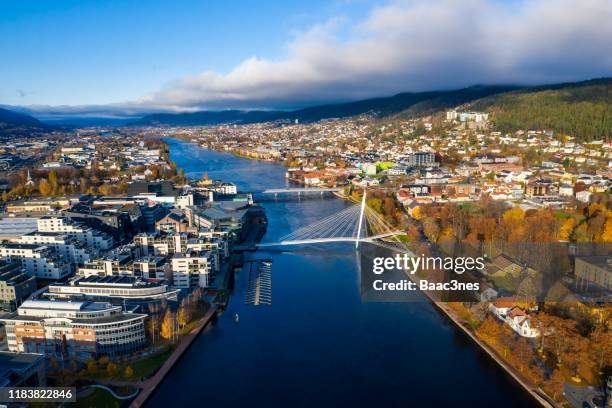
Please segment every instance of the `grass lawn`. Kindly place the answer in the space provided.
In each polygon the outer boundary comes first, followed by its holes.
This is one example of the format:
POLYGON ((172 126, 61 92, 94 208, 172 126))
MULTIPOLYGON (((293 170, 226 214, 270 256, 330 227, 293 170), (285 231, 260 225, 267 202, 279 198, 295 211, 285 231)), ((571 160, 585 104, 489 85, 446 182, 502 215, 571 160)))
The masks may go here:
POLYGON ((91 374, 87 374, 82 377, 85 379, 96 381, 112 380, 127 381, 135 382, 139 380, 143 377, 148 377, 154 374, 164 363, 169 358, 174 348, 170 346, 164 350, 153 355, 147 356, 135 361, 118 363, 117 366, 117 373, 111 376, 108 372, 105 367, 98 367, 97 373, 91 374), (127 380, 124 376, 125 369, 129 366, 133 369, 134 373, 130 380, 127 380))
MULTIPOLYGON (((208 304, 201 304, 193 313, 191 317, 191 321, 184 327, 180 330, 180 334, 183 336, 187 335, 199 322, 199 321, 206 313, 210 308, 208 304)), ((227 291, 223 290, 216 295, 215 299, 219 298, 221 294, 225 293, 224 296, 228 296, 227 291)))
POLYGON ((100 407, 111 408, 118 408, 121 406, 120 402, 111 395, 108 391, 101 389, 94 389, 94 391, 89 395, 85 397, 78 399, 76 403, 68 404, 70 406, 82 408, 96 408, 100 407))
POLYGON ((138 379, 142 377, 147 377, 155 373, 165 362, 171 354, 174 348, 173 347, 169 347, 163 351, 159 353, 131 363, 127 364, 121 364, 120 367, 124 370, 129 365, 133 368, 134 372, 133 379, 138 379))

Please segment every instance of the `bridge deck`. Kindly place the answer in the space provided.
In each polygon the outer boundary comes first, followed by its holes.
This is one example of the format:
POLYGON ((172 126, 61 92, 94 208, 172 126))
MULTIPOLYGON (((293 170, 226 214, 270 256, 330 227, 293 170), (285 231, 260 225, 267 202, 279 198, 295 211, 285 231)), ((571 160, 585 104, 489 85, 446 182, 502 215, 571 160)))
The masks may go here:
POLYGON ((331 188, 319 188, 313 187, 311 188, 287 188, 267 189, 255 193, 259 194, 269 194, 292 193, 308 193, 329 192, 340 192, 345 189, 341 187, 331 188))
POLYGON ((370 242, 379 239, 395 235, 405 234, 401 231, 395 231, 368 237, 363 238, 351 237, 337 237, 321 238, 298 240, 288 240, 276 242, 262 243, 256 244, 256 247, 261 247, 284 246, 294 245, 311 244, 333 242, 370 242))

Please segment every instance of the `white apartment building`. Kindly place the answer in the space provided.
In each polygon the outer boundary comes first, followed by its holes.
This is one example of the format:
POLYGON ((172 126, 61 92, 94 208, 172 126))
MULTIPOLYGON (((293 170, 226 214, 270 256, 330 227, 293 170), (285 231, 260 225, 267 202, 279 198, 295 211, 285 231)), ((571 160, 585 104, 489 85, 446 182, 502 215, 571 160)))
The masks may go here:
POLYGON ((174 207, 179 209, 183 209, 194 205, 194 194, 193 193, 189 193, 185 194, 177 195, 174 207))
POLYGON ((212 190, 217 193, 223 195, 236 195, 237 193, 237 187, 235 184, 227 182, 218 182, 211 187, 212 190))
POLYGON ((172 273, 170 264, 165 257, 159 257, 150 256, 139 258, 133 261, 132 266, 133 276, 148 279, 161 279, 171 281, 172 277, 172 273))
MULTIPOLYGON (((198 234, 198 240, 204 240, 208 242, 213 242, 218 245, 218 249, 220 253, 224 258, 229 257, 230 253, 230 243, 232 235, 229 231, 225 230, 201 230, 198 234)), ((205 248, 210 250, 212 248, 205 248)))
POLYGON ((134 352, 142 348, 145 343, 144 324, 146 314, 124 313, 121 306, 115 306, 105 302, 74 302, 50 300, 30 300, 24 302, 18 309, 17 314, 0 320, 5 326, 9 351, 15 352, 43 353, 48 355, 62 357, 95 357, 105 355, 111 357, 134 352))
POLYGON ((139 248, 143 256, 166 256, 171 254, 184 252, 187 248, 188 233, 178 233, 176 234, 165 235, 155 234, 140 234, 134 237, 133 243, 139 248))
POLYGON ((173 286, 181 288, 190 288, 198 286, 204 288, 209 286, 212 281, 212 272, 214 268, 214 257, 212 257, 210 252, 189 251, 185 253, 174 254, 171 259, 171 263, 173 282, 173 286))
POLYGON ((114 246, 113 237, 107 233, 90 228, 82 224, 73 221, 67 218, 51 216, 46 216, 37 220, 38 231, 43 232, 56 232, 65 233, 79 241, 87 247, 93 248, 96 255, 109 250, 114 246))
POLYGON ((65 277, 71 274, 71 265, 55 256, 50 248, 45 245, 36 244, 4 243, 0 245, 0 257, 19 262, 28 275, 40 278, 57 280, 65 277))
POLYGON ((66 234, 47 232, 35 232, 23 236, 16 242, 26 244, 42 244, 52 249, 56 256, 74 265, 83 264, 89 261, 93 258, 93 255, 88 247, 83 246, 80 242, 66 234))
POLYGON ((125 253, 121 253, 119 254, 114 254, 106 256, 102 258, 98 258, 84 264, 77 269, 77 274, 81 276, 89 276, 93 275, 104 276, 117 276, 121 275, 125 276, 129 276, 133 275, 131 254, 125 253))

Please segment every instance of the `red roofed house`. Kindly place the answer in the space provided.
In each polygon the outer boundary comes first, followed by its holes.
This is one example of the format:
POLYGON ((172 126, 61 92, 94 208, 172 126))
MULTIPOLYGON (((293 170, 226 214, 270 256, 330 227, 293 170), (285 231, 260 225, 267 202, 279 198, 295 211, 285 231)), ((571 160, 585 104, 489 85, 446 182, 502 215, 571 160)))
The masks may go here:
POLYGON ((518 334, 523 337, 534 338, 539 336, 539 331, 536 329, 531 327, 531 320, 529 316, 525 311, 518 307, 513 306, 513 300, 506 298, 504 299, 499 299, 491 303, 489 307, 490 311, 498 318, 508 325, 518 334))

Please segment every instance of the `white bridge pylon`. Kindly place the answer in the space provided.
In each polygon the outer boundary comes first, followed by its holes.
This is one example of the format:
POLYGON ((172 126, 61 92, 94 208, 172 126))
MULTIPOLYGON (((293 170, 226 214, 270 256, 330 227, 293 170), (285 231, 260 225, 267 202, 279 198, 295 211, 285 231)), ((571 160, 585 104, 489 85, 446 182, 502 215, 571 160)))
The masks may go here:
POLYGON ((365 189, 360 205, 353 205, 337 213, 331 215, 279 238, 278 242, 260 243, 256 247, 266 247, 341 242, 354 242, 357 249, 361 241, 374 243, 378 240, 383 240, 387 243, 403 244, 399 238, 404 233, 391 226, 383 217, 367 205, 365 189))

